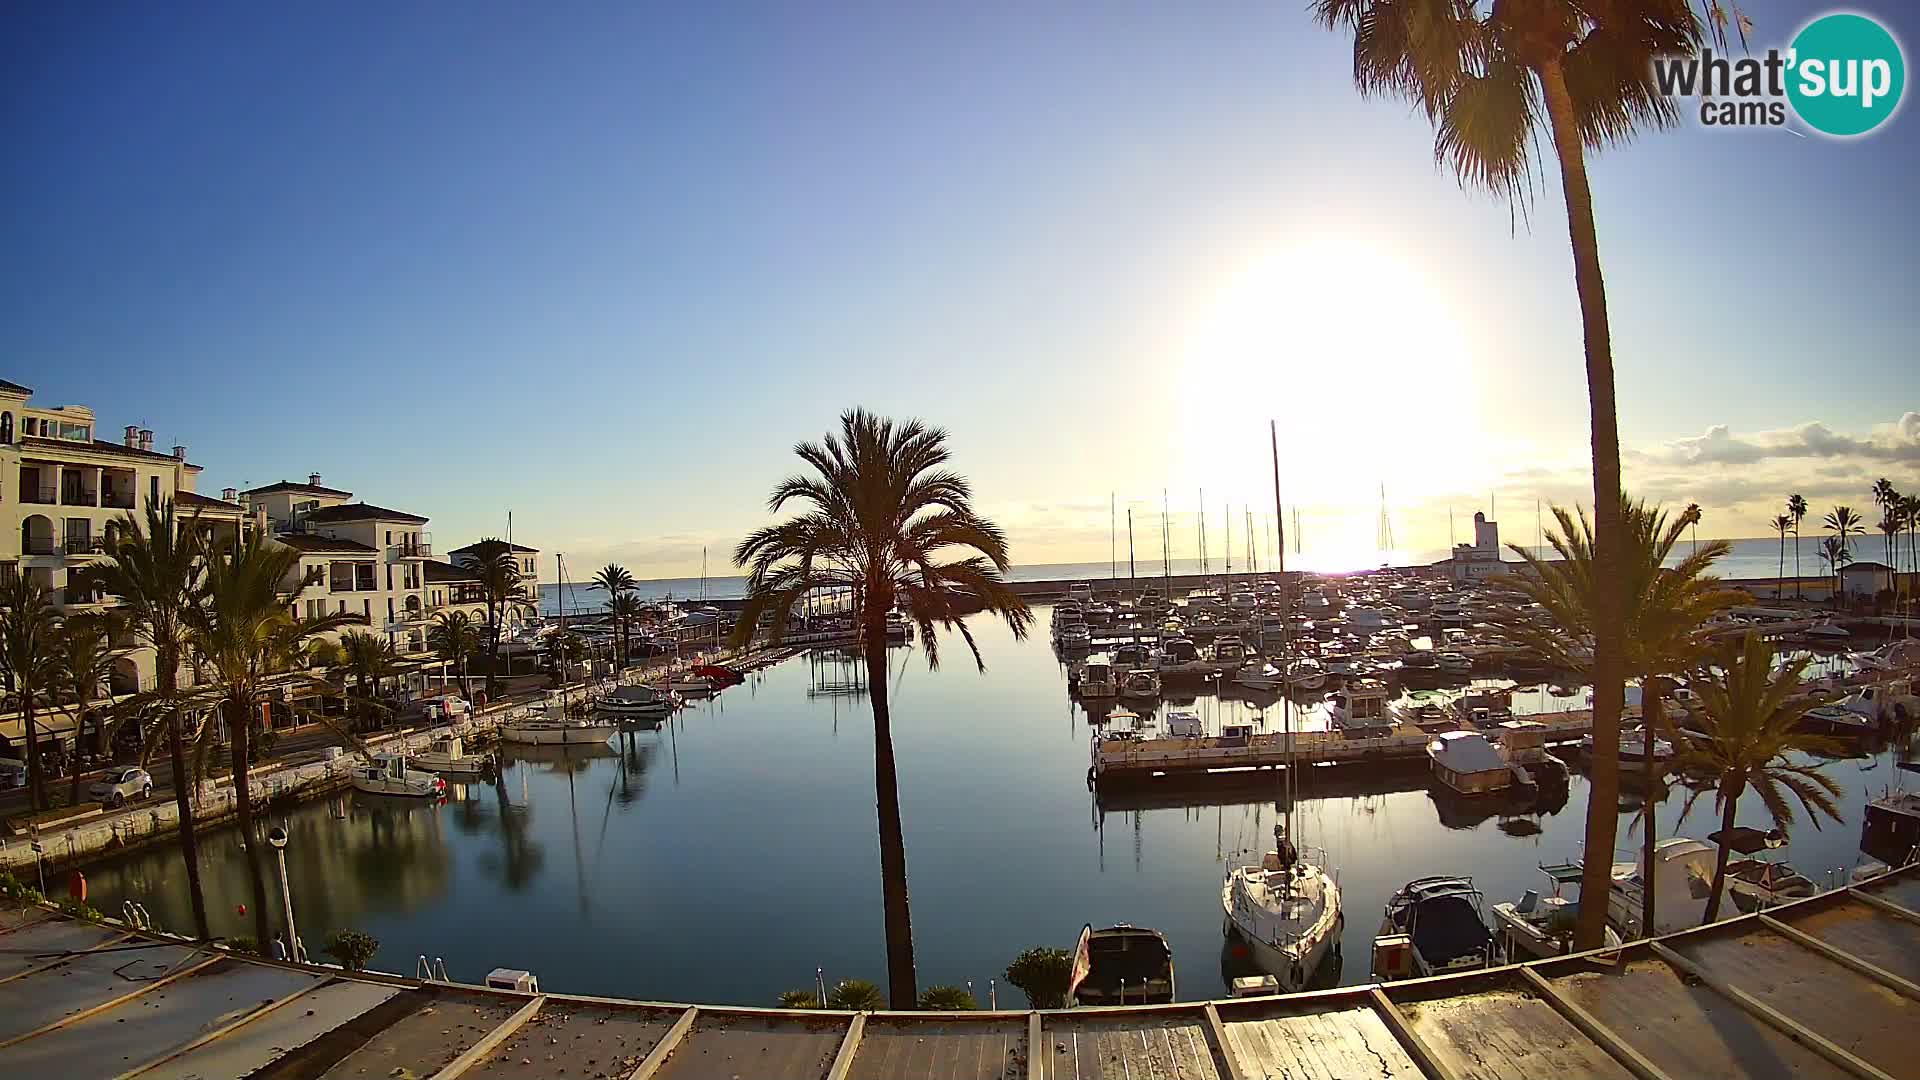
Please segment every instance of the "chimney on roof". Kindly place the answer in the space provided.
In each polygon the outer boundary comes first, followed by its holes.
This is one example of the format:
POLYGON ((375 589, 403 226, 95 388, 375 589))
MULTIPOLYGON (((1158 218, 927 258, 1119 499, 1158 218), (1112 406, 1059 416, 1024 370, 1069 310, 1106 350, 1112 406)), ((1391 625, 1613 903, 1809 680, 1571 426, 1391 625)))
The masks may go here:
POLYGON ((237 489, 232 487, 222 489, 221 496, 222 500, 231 503, 237 502, 238 493, 237 489))
POLYGON ((151 452, 153 443, 153 433, 151 429, 140 429, 137 434, 138 438, 138 449, 151 452))
POLYGON ((177 461, 185 461, 187 448, 183 445, 176 444, 172 448, 172 456, 177 461))
POLYGON ((309 473, 309 485, 313 487, 317 487, 321 486, 321 481, 322 477, 320 473, 316 472, 309 473))
POLYGON ((127 425, 124 431, 124 445, 128 448, 136 448, 138 443, 138 436, 139 428, 135 425, 127 425))

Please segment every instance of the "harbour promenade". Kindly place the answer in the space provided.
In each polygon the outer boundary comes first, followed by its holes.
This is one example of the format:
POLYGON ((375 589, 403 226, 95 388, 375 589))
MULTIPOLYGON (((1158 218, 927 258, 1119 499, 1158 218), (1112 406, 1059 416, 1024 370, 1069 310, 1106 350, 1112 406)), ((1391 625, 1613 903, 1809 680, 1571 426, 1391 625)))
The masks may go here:
POLYGON ((1920 1049, 1920 867, 1908 867, 1848 889, 1624 948, 1455 975, 1275 997, 1069 1011, 853 1013, 691 1005, 576 996, 528 985, 519 991, 262 960, 118 925, 78 923, 45 906, 0 909, 0 1067, 10 1076, 303 1079, 324 1077, 507 1078, 591 1077, 600 1080, 1199 1080, 1610 1077, 1636 1078, 1847 1077, 1881 1080, 1910 1076, 1920 1049))

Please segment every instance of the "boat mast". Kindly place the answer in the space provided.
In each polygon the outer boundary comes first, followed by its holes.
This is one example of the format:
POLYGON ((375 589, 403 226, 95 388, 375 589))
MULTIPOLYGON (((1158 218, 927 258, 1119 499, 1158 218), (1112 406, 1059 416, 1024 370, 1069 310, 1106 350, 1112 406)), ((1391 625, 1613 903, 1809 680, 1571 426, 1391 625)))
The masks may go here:
POLYGON ((1223 512, 1226 527, 1225 532, 1225 567, 1226 589, 1230 595, 1231 589, 1232 563, 1231 538, 1232 532, 1230 506, 1230 501, 1223 512))
POLYGON ((1129 531, 1129 575, 1130 591, 1133 589, 1136 573, 1132 510, 1130 506, 1128 515, 1129 531))
MULTIPOLYGON (((1291 729, 1292 681, 1285 678, 1290 650, 1291 590, 1285 574, 1283 551, 1279 561, 1281 605, 1281 664, 1283 675, 1282 715, 1284 736, 1287 741, 1287 765, 1283 789, 1282 822, 1276 825, 1276 851, 1285 870, 1285 889, 1290 896, 1293 876, 1293 866, 1291 838, 1291 814, 1296 771, 1295 748, 1291 729)), ((1274 494, 1277 522, 1283 511, 1281 496, 1277 448, 1277 422, 1270 420, 1270 444, 1272 456, 1274 494)))
POLYGON ((1172 595, 1170 557, 1171 545, 1171 535, 1169 511, 1170 505, 1166 489, 1163 488, 1163 509, 1162 522, 1163 544, 1163 577, 1167 597, 1170 602, 1172 595))
POLYGON ((1117 577, 1117 494, 1110 491, 1110 581, 1117 577))
POLYGON ((1197 537, 1200 556, 1200 564, 1199 568, 1202 583, 1204 587, 1206 577, 1210 570, 1205 528, 1204 489, 1200 489, 1199 496, 1199 511, 1197 517, 1197 537))

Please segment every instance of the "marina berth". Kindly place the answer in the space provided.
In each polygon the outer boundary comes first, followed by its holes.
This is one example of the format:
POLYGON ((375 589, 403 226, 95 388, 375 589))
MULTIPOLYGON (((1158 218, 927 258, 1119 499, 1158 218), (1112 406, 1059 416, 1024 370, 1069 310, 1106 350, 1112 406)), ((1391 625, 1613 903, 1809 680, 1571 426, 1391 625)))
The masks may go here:
MULTIPOLYGON (((1542 864, 1540 868, 1551 884, 1552 894, 1543 896, 1539 891, 1529 889, 1516 901, 1496 903, 1490 908, 1503 952, 1510 963, 1569 954, 1579 909, 1579 901, 1562 895, 1567 888, 1578 891, 1583 871, 1579 863, 1542 864)), ((1621 943, 1619 932, 1610 925, 1604 931, 1604 948, 1617 948, 1621 943)))
POLYGON ((430 773, 409 769, 406 757, 393 754, 376 754, 366 763, 353 765, 349 775, 352 787, 357 791, 367 794, 416 798, 434 798, 445 795, 446 784, 443 779, 430 773))
POLYGON ((615 723, 570 718, 558 703, 536 710, 530 709, 515 717, 502 722, 499 729, 501 739, 506 742, 537 746, 603 745, 618 729, 615 723))
POLYGON ((1089 923, 1081 932, 1073 954, 1067 1001, 1069 1007, 1166 1004, 1175 1000, 1177 994, 1172 951, 1165 935, 1155 930, 1121 924, 1096 931, 1089 923))
POLYGON ((1485 918, 1483 896, 1468 877, 1437 876, 1418 879, 1406 884, 1388 900, 1373 946, 1373 974, 1379 979, 1420 978, 1488 967, 1500 961, 1497 944, 1485 918))
POLYGON ((1232 868, 1221 891, 1229 941, 1245 944, 1253 966, 1274 978, 1283 993, 1302 990, 1338 948, 1344 922, 1338 884, 1318 863, 1300 857, 1287 840, 1281 826, 1275 826, 1277 849, 1267 852, 1259 865, 1232 868))

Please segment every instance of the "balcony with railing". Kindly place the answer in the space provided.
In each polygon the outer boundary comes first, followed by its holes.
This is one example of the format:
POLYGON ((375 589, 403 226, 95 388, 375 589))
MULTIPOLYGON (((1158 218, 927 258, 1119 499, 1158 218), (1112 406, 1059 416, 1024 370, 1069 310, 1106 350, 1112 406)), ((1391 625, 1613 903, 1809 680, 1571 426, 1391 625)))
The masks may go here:
POLYGON ((56 505, 58 502, 56 489, 53 485, 23 482, 21 487, 20 500, 24 503, 43 505, 56 505))
POLYGON ((394 544, 388 546, 388 558, 393 559, 431 559, 433 555, 431 536, 423 533, 419 538, 394 544))
POLYGON ((98 506, 98 492, 71 478, 61 486, 60 505, 89 507, 98 506))
POLYGON ((69 557, 99 557, 107 554, 105 539, 99 537, 69 536, 62 544, 63 553, 69 557))
POLYGON ((124 488, 107 487, 101 494, 100 506, 107 508, 129 510, 135 509, 136 497, 133 487, 129 486, 124 488))

